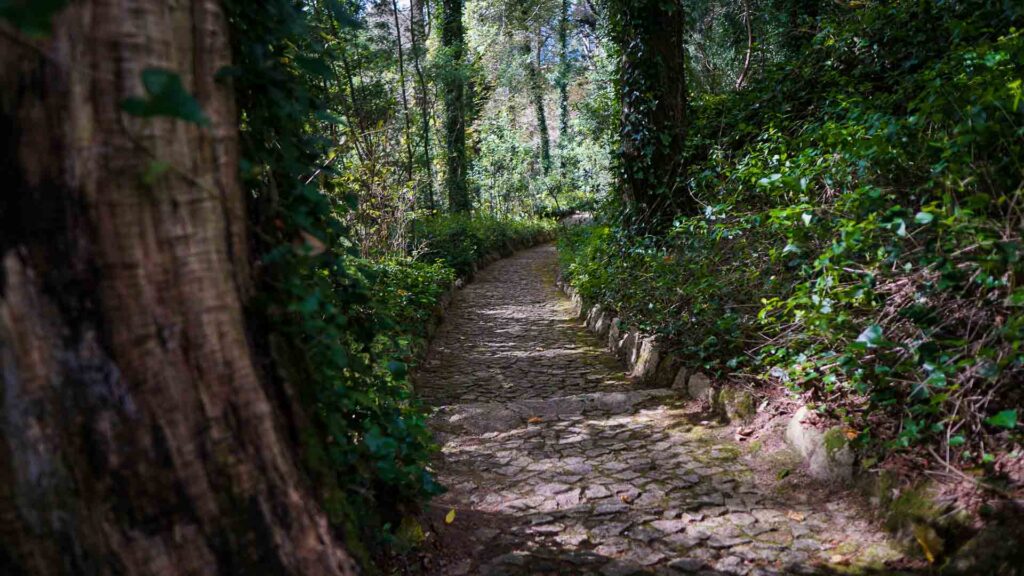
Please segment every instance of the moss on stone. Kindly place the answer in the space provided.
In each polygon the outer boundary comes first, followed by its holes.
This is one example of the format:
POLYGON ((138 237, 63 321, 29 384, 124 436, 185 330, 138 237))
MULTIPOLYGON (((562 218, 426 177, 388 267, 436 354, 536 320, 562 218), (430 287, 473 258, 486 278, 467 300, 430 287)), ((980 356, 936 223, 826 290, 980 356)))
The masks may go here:
POLYGON ((843 430, 838 427, 834 427, 825 432, 823 438, 824 446, 830 459, 838 450, 840 450, 847 445, 847 439, 843 430))

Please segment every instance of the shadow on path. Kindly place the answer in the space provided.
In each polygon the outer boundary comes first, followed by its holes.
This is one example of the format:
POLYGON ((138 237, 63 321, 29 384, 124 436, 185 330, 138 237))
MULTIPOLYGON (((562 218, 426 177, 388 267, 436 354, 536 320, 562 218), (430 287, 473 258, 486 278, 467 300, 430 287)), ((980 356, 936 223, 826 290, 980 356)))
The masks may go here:
POLYGON ((898 568, 908 565, 883 532, 858 509, 856 500, 841 492, 807 488, 800 482, 767 480, 750 465, 749 449, 728 439, 725 427, 690 422, 683 401, 666 390, 640 391, 625 377, 617 360, 575 320, 571 306, 554 285, 555 250, 545 245, 493 264, 460 293, 433 344, 424 367, 416 376, 417 387, 424 400, 438 408, 432 422, 443 448, 436 470, 449 491, 432 505, 430 516, 444 556, 443 565, 426 568, 430 574, 599 574, 608 576, 635 574, 925 574, 898 568), (454 508, 456 521, 448 525, 443 518, 454 508))

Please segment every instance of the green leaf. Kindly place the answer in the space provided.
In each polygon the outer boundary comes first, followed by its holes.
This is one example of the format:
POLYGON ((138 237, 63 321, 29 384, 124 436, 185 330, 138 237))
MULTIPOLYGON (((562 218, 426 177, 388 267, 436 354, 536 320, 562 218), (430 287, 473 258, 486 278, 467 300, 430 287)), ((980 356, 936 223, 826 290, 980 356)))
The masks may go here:
POLYGON ((146 68, 141 75, 142 83, 147 95, 146 98, 131 97, 121 101, 121 108, 128 114, 141 117, 167 117, 176 118, 202 126, 208 126, 211 122, 203 112, 198 102, 186 91, 178 74, 170 70, 158 68, 146 68))
POLYGON ((1024 306, 1024 288, 1018 288, 1012 292, 1009 296, 1007 300, 1007 305, 1017 307, 1024 306))
POLYGON ((876 324, 872 324, 865 329, 858 337, 856 341, 865 345, 869 348, 873 348, 878 346, 884 341, 882 328, 876 324))
POLYGON ((960 446, 966 443, 966 438, 962 435, 956 435, 951 437, 950 437, 948 442, 949 446, 953 447, 960 446))
POLYGON ((1009 429, 1016 428, 1018 415, 1016 409, 1002 411, 991 417, 986 419, 985 421, 988 425, 1009 429))
POLYGON ((399 379, 404 378, 407 372, 407 368, 406 364, 401 362, 395 361, 390 361, 387 365, 388 369, 395 378, 399 379))
POLYGON ((919 224, 925 225, 930 223, 934 220, 935 216, 932 214, 927 212, 921 211, 916 214, 915 218, 915 222, 919 224))

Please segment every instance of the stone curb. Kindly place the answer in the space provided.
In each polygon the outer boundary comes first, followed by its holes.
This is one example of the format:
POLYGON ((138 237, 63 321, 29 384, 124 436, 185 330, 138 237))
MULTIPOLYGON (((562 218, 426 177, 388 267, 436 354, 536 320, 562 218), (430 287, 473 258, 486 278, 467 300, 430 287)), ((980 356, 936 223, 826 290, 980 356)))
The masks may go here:
MULTIPOLYGON (((691 399, 705 401, 732 421, 742 422, 751 420, 758 413, 753 396, 747 392, 715 384, 706 374, 686 366, 681 359, 665 352, 659 345, 657 337, 624 326, 614 312, 584 301, 574 287, 563 279, 560 270, 556 279, 557 285, 571 300, 575 314, 585 321, 587 328, 607 341, 607 347, 625 363, 629 376, 643 384, 670 388, 683 393, 691 399)), ((803 459, 813 477, 820 480, 845 484, 852 482, 855 456, 842 430, 836 429, 823 432, 803 423, 808 413, 807 407, 802 407, 791 418, 787 426, 784 439, 803 459)))

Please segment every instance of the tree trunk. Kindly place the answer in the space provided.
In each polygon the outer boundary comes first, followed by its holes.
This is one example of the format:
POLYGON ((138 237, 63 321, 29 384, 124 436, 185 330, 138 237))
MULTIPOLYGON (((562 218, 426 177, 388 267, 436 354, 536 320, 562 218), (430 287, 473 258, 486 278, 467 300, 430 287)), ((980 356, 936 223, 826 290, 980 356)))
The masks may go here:
POLYGON ((208 574, 354 575, 356 568, 332 532, 296 464, 284 432, 286 412, 264 386, 248 345, 242 308, 250 289, 244 200, 238 181, 237 117, 230 89, 213 78, 231 59, 224 16, 216 0, 187 0, 171 3, 154 0, 80 0, 57 16, 51 40, 31 41, 0 23, 0 128, 6 148, 1 164, 5 191, 0 202, 0 573, 145 575, 208 574), (177 119, 129 117, 120 109, 122 99, 141 95, 140 72, 149 66, 175 70, 211 121, 206 129, 177 119))
POLYGON ((570 117, 568 93, 568 86, 570 78, 570 65, 568 47, 568 26, 569 0, 562 0, 559 21, 558 37, 559 43, 559 61, 558 80, 559 102, 559 158, 560 178, 564 187, 567 174, 565 157, 570 141, 570 117))
POLYGON ((423 152, 423 163, 426 174, 426 185, 427 207, 432 213, 435 209, 433 170, 433 164, 430 133, 431 107, 428 84, 422 68, 422 61, 426 54, 425 46, 427 35, 425 23, 425 0, 410 0, 410 31, 412 55, 417 81, 414 87, 414 98, 417 105, 420 109, 423 152))
POLYGON ((686 135, 687 119, 687 98, 685 78, 684 43, 685 21, 681 4, 678 0, 667 2, 663 0, 615 0, 611 6, 612 34, 621 51, 619 85, 621 109, 620 156, 623 198, 635 221, 657 228, 670 221, 677 210, 686 213, 696 210, 696 203, 682 188, 685 175, 682 153, 686 135))
POLYGON ((445 122, 447 153, 447 168, 445 180, 449 201, 449 210, 453 213, 468 213, 471 207, 466 177, 467 169, 466 138, 466 83, 464 67, 465 47, 463 21, 463 0, 442 0, 442 15, 441 44, 445 51, 447 70, 443 71, 445 107, 445 122))
POLYGON ((400 91, 405 131, 404 135, 407 153, 407 180, 413 181, 413 164, 414 166, 411 138, 410 116, 406 90, 404 55, 398 5, 396 0, 392 0, 392 6, 395 29, 397 49, 397 60, 399 71, 400 91))
POLYGON ((523 44, 522 51, 527 61, 527 67, 531 96, 535 112, 540 142, 540 155, 542 171, 546 177, 549 173, 551 167, 550 138, 547 123, 544 99, 544 80, 540 67, 541 38, 538 30, 536 49, 532 57, 528 36, 523 44))

